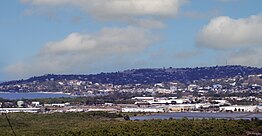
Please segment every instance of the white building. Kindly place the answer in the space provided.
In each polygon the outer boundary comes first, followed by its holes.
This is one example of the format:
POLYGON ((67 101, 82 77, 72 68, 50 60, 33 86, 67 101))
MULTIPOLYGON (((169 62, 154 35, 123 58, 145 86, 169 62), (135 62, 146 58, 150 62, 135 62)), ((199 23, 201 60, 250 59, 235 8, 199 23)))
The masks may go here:
POLYGON ((125 112, 165 112, 165 109, 163 108, 122 108, 122 110, 120 111, 125 112))
POLYGON ((182 104, 190 101, 187 99, 170 99, 166 100, 156 99, 155 100, 151 100, 147 101, 148 103, 153 104, 182 104))
POLYGON ((150 100, 154 100, 154 97, 134 97, 131 99, 136 100, 145 101, 150 100))
POLYGON ((197 103, 196 105, 195 103, 195 108, 198 109, 204 108, 208 108, 212 105, 209 103, 197 103))
POLYGON ((193 91, 193 90, 198 88, 199 86, 195 84, 190 84, 189 86, 188 84, 188 89, 189 91, 193 91))
POLYGON ((31 104, 32 106, 36 107, 40 106, 40 102, 33 101, 31 104))
POLYGON ((20 108, 24 107, 24 101, 17 101, 17 106, 20 108))
POLYGON ((259 106, 252 106, 238 105, 235 105, 231 106, 224 106, 219 108, 221 112, 222 111, 226 111, 237 112, 257 112, 259 110, 259 106))
POLYGON ((65 111, 67 112, 84 112, 84 109, 69 109, 67 110, 65 111))
POLYGON ((51 104, 51 106, 56 107, 62 107, 69 106, 71 104, 69 103, 60 103, 62 104, 56 103, 58 104, 51 104))
POLYGON ((65 104, 50 104, 54 107, 65 107, 65 104))
POLYGON ((217 102, 218 104, 217 103, 218 106, 227 105, 232 105, 226 100, 213 100, 213 102, 217 102))
POLYGON ((90 108, 92 109, 88 109, 87 112, 118 112, 118 110, 113 108, 90 108))
POLYGON ((0 108, 0 113, 10 113, 19 112, 23 112, 36 113, 40 111, 40 108, 0 108))

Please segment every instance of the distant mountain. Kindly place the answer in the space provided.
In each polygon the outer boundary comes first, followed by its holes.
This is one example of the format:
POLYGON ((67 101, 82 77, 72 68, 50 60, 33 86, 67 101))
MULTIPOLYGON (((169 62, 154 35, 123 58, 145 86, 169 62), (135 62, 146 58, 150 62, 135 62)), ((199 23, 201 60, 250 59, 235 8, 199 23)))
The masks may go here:
POLYGON ((5 85, 18 84, 34 82, 43 82, 49 80, 55 81, 68 80, 76 80, 89 81, 95 83, 111 83, 116 85, 135 84, 152 84, 162 82, 178 81, 182 83, 188 84, 194 80, 207 79, 225 78, 239 76, 245 77, 246 76, 256 74, 262 74, 262 68, 242 66, 236 65, 231 65, 229 66, 221 66, 207 67, 185 68, 164 68, 150 69, 152 68, 144 69, 138 69, 126 70, 121 72, 103 73, 98 74, 80 75, 57 75, 51 74, 35 77, 30 78, 25 80, 10 81, 2 83, 0 85, 5 85))

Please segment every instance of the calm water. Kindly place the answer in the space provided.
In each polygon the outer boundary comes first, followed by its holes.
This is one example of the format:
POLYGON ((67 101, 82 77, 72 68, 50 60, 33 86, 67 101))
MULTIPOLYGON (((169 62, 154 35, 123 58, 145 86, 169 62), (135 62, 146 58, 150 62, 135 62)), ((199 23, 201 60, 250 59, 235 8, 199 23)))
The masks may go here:
POLYGON ((24 98, 27 99, 42 98, 52 98, 67 97, 71 97, 70 95, 64 94, 59 94, 43 93, 1 93, 0 91, 0 98, 9 99, 13 100, 16 99, 20 99, 24 98))
POLYGON ((167 113, 151 115, 143 116, 130 117, 131 120, 142 120, 159 119, 167 119, 171 118, 176 119, 181 119, 185 117, 189 119, 194 119, 192 118, 199 119, 204 119, 202 118, 209 119, 213 118, 220 119, 246 119, 257 118, 262 119, 262 113, 221 113, 212 113, 194 112, 175 112, 173 113, 167 113))

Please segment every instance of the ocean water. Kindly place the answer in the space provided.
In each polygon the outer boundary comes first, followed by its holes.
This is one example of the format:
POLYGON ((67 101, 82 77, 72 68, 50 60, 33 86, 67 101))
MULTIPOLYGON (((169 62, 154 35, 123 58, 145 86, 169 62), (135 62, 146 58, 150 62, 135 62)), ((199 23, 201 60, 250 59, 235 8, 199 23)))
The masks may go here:
POLYGON ((20 99, 25 98, 23 99, 28 99, 43 98, 52 98, 67 97, 71 97, 71 96, 67 94, 63 94, 47 93, 38 93, 34 92, 26 93, 1 93, 0 91, 0 98, 8 99, 13 100, 20 99))
POLYGON ((143 120, 160 119, 171 119, 169 118, 177 119, 181 119, 187 117, 185 118, 192 119, 210 119, 214 118, 215 119, 248 119, 255 118, 262 119, 262 113, 229 113, 221 112, 215 113, 197 112, 175 112, 171 113, 163 113, 151 115, 141 116, 130 117, 131 120, 143 120))

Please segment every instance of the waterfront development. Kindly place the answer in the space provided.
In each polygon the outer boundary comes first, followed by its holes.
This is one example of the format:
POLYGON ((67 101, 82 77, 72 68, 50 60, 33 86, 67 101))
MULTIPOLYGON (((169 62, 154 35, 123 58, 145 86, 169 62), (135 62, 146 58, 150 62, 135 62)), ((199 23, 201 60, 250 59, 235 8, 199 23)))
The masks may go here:
MULTIPOLYGON (((64 112, 62 113, 71 112, 89 112, 93 111, 110 112, 119 113, 117 112, 128 113, 168 113, 179 112, 183 113, 187 112, 198 113, 216 113, 220 112, 231 113, 258 113, 262 112, 262 106, 258 104, 256 105, 239 105, 233 104, 228 100, 232 99, 236 99, 236 97, 224 99, 215 99, 212 97, 195 97, 194 99, 190 98, 163 97, 133 97, 129 99, 118 100, 112 101, 106 101, 109 99, 113 99, 108 96, 91 96, 87 97, 70 97, 50 98, 14 99, 16 100, 8 99, 0 99, 0 106, 5 108, 7 110, 0 110, 6 113, 10 112, 31 112, 27 108, 38 108, 38 110, 32 112, 47 113, 64 112), (20 110, 25 107, 25 110, 20 110), (16 111, 15 108, 19 109, 16 111), (7 109, 10 108, 10 110, 7 109)), ((219 114, 213 114, 216 115, 221 115, 219 114)), ((249 99, 249 97, 244 99, 249 99)))
POLYGON ((105 111, 107 112, 140 113, 189 112, 250 112, 257 113, 261 112, 262 95, 262 69, 249 67, 237 66, 224 66, 220 67, 207 67, 188 69, 176 69, 172 68, 164 69, 147 69, 129 70, 124 72, 93 75, 84 75, 80 76, 74 75, 47 75, 38 77, 34 77, 27 80, 4 82, 0 84, 1 95, 4 99, 0 101, 1 106, 5 108, 40 108, 39 112, 45 113, 64 112, 72 112, 105 111), (182 79, 181 82, 172 80, 172 78, 177 78, 177 74, 181 74, 187 77, 182 79), (199 74, 196 78, 203 77, 195 81, 186 73, 199 74), (142 83, 138 80, 137 75, 146 82, 142 83), (223 74, 214 76, 213 72, 218 72, 223 74), (52 96, 54 99, 47 99, 52 96))

